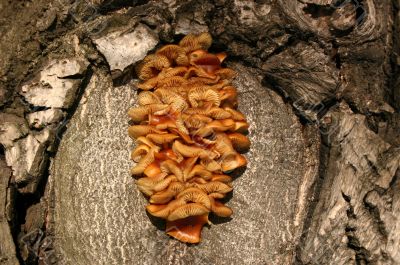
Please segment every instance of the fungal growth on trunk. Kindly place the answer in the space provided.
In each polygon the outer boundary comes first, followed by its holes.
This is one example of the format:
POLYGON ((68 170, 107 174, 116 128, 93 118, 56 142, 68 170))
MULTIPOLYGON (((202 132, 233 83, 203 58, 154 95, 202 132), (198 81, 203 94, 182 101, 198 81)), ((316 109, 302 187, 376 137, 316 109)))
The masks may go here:
POLYGON ((247 164, 246 158, 240 154, 246 151, 250 145, 249 139, 244 135, 249 126, 244 115, 237 110, 237 90, 230 83, 237 73, 231 69, 222 67, 221 64, 226 57, 225 53, 213 54, 206 52, 212 41, 210 34, 203 33, 198 35, 190 34, 183 38, 178 45, 166 45, 144 59, 137 69, 138 77, 144 81, 137 86, 142 90, 138 96, 139 106, 131 108, 128 113, 134 125, 129 127, 129 135, 136 140, 137 147, 131 152, 131 159, 138 163, 130 172, 136 177, 138 189, 148 197, 150 203, 146 208, 151 215, 166 220, 166 233, 182 242, 199 243, 202 226, 208 223, 209 212, 222 217, 232 216, 232 210, 220 201, 232 190, 232 179, 228 173, 247 164))

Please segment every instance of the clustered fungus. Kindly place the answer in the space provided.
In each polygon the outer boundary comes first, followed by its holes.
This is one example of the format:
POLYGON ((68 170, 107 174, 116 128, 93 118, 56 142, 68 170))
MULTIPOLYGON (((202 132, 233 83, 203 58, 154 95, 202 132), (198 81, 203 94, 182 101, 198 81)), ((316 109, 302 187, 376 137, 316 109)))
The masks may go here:
POLYGON ((137 69, 137 73, 142 82, 137 86, 142 90, 138 96, 139 106, 131 108, 128 114, 135 125, 129 126, 129 135, 136 140, 137 147, 131 152, 131 159, 138 163, 130 172, 137 178, 137 185, 140 191, 148 197, 150 203, 146 208, 150 215, 167 220, 166 233, 183 242, 198 243, 203 225, 209 223, 208 216, 210 212, 222 217, 232 216, 232 210, 220 201, 232 190, 232 178, 226 174, 237 168, 243 167, 248 163, 242 154, 251 146, 249 140, 244 134, 249 126, 243 114, 237 110, 237 90, 230 84, 236 73, 231 69, 222 67, 221 63, 226 57, 225 53, 215 54, 207 53, 212 41, 210 34, 202 33, 198 35, 190 34, 183 38, 178 45, 166 45, 144 59, 137 69))

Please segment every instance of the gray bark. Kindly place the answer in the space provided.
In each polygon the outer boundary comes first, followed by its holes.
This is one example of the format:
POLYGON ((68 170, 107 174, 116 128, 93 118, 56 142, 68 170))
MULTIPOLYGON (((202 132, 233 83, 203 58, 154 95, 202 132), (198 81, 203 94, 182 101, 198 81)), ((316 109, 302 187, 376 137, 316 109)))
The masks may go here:
POLYGON ((207 264, 400 264, 399 134, 400 130, 399 43, 400 2, 371 0, 355 1, 305 0, 269 1, 206 0, 198 1, 132 1, 106 0, 50 1, 39 0, 31 2, 0 1, 1 33, 4 37, 0 43, 0 139, 2 157, 0 163, 0 264, 207 264), (134 67, 145 55, 161 45, 178 41, 184 33, 209 31, 214 37, 213 51, 227 51, 229 65, 240 73, 234 84, 240 89, 240 109, 249 117, 252 146, 247 155, 249 166, 235 179, 233 196, 228 203, 236 212, 231 220, 214 220, 215 224, 204 229, 202 243, 196 246, 188 246, 167 237, 144 211, 145 199, 137 190, 129 173, 129 151, 134 145, 127 135, 127 109, 135 104, 136 96, 134 67))

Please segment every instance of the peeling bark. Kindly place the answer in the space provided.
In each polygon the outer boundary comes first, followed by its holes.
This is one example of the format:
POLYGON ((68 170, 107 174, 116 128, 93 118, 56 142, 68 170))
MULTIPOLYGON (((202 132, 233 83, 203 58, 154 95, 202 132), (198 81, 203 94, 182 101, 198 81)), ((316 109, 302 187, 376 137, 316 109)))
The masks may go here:
POLYGON ((399 137, 400 133, 399 46, 400 27, 399 1, 357 0, 348 1, 314 0, 261 1, 215 0, 185 1, 176 0, 148 1, 93 0, 89 1, 0 1, 1 35, 5 36, 0 43, 0 133, 1 153, 0 172, 0 264, 62 264, 72 261, 76 264, 132 264, 139 260, 152 264, 400 264, 399 137), (185 33, 209 31, 214 38, 213 51, 227 51, 229 64, 239 71, 238 86, 242 88, 243 112, 249 115, 254 145, 249 154, 250 163, 243 175, 236 180, 235 194, 229 203, 237 209, 238 217, 205 231, 205 242, 198 246, 189 247, 164 237, 143 213, 144 200, 135 189, 128 174, 130 146, 124 137, 126 107, 135 102, 135 66, 146 54, 160 45, 178 41, 185 33), (252 191, 257 199, 250 205, 252 191))

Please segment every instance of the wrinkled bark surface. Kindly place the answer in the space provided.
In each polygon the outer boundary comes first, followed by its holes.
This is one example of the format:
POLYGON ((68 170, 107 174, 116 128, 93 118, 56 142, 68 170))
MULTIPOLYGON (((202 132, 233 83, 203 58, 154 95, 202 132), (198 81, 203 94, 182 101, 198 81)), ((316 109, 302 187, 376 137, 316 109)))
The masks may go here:
POLYGON ((263 0, 139 1, 104 0, 50 1, 0 1, 0 59, 0 264, 303 264, 400 264, 400 149, 399 28, 400 24, 399 1, 358 0, 348 1, 318 0, 263 0), (129 153, 134 145, 127 135, 127 109, 136 103, 136 77, 133 68, 148 53, 163 44, 179 41, 184 34, 209 31, 215 40, 211 51, 226 51, 229 55, 227 64, 240 73, 234 84, 240 89, 240 108, 249 119, 252 146, 247 155, 249 166, 235 178, 233 196, 227 203, 236 212, 231 220, 214 219, 214 224, 204 229, 202 243, 196 246, 182 244, 166 236, 160 223, 146 215, 144 208, 146 202, 129 175, 129 153))

